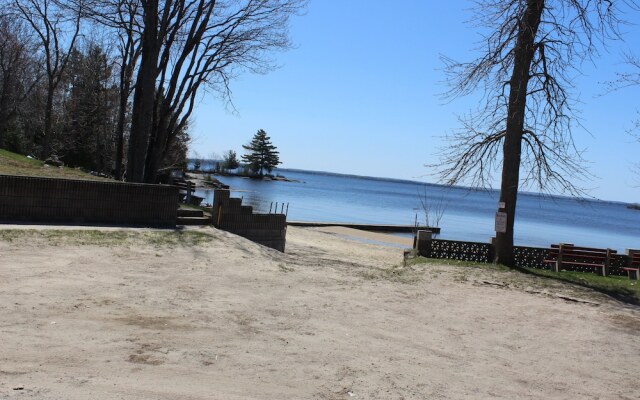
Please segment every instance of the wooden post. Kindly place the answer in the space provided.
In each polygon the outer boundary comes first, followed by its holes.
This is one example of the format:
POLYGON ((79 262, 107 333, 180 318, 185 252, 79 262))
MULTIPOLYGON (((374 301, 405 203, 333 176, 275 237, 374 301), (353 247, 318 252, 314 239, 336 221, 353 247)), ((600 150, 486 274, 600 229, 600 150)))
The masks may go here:
POLYGON ((559 245, 557 261, 553 264, 552 265, 553 272, 559 272, 561 268, 562 264, 563 252, 565 245, 564 243, 560 243, 559 245))
POLYGON ((186 201, 186 204, 191 204, 192 188, 192 182, 188 180, 187 185, 186 201))
POLYGON ((221 222, 223 211, 224 204, 228 202, 230 197, 230 193, 228 190, 216 189, 214 192, 214 200, 212 208, 212 220, 215 226, 219 228, 221 222))
POLYGON ((607 249, 606 254, 606 258, 605 263, 602 269, 602 276, 606 276, 605 277, 609 274, 609 270, 612 257, 612 250, 608 248, 607 249))
POLYGON ((487 256, 488 263, 489 262, 494 262, 495 258, 495 252, 496 246, 495 248, 496 242, 496 237, 494 236, 489 239, 489 245, 490 243, 489 250, 487 256))
POLYGON ((634 280, 640 280, 640 272, 639 267, 633 264, 633 259, 640 251, 636 249, 625 249, 625 253, 627 256, 627 260, 626 270, 628 274, 629 279, 634 280))

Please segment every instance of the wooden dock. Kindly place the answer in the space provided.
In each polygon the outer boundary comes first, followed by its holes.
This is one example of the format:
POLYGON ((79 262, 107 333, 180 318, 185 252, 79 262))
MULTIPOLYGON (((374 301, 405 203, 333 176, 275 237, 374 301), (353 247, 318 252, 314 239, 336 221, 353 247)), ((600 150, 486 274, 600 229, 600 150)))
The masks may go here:
POLYGON ((350 223, 334 222, 322 222, 300 221, 288 221, 287 224, 291 226, 308 227, 319 227, 340 226, 350 228, 376 232, 410 233, 414 232, 417 230, 429 230, 435 233, 440 233, 440 227, 424 227, 420 226, 416 227, 412 225, 373 224, 350 223))

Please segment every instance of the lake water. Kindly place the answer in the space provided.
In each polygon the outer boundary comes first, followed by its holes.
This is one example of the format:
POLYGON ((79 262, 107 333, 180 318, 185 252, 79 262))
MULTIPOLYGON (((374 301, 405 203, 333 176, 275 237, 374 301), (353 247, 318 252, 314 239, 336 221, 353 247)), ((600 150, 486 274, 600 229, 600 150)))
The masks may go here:
MULTIPOLYGON (((499 194, 495 191, 473 191, 463 188, 453 188, 414 182, 281 169, 276 172, 299 182, 262 181, 236 177, 217 177, 224 183, 231 186, 232 196, 244 198, 243 204, 253 206, 257 212, 268 212, 271 204, 288 204, 288 220, 413 225, 417 214, 419 224, 424 225, 425 221, 421 197, 433 208, 445 207, 439 226, 442 230, 440 237, 447 239, 486 242, 494 235, 494 220, 499 194)), ((594 201, 582 201, 561 197, 553 197, 521 193, 518 200, 515 231, 515 244, 546 247, 553 243, 566 242, 584 246, 608 247, 622 251, 626 248, 640 248, 640 211, 628 209, 625 203, 594 201)), ((204 202, 213 203, 213 190, 203 190, 198 194, 206 198, 204 202)))

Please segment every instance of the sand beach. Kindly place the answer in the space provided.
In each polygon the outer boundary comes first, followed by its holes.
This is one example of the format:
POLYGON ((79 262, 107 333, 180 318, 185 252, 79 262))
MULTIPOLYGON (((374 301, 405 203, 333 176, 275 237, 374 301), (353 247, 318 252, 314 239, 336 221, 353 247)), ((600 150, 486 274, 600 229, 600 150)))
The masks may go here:
POLYGON ((180 233, 135 229, 114 229, 99 232, 69 228, 65 231, 24 226, 12 231, 0 230, 0 399, 458 399, 466 398, 539 399, 637 399, 640 392, 640 310, 589 290, 508 271, 433 263, 402 267, 402 243, 380 244, 388 235, 356 237, 359 233, 339 228, 289 228, 285 255, 213 228, 194 228, 180 233))

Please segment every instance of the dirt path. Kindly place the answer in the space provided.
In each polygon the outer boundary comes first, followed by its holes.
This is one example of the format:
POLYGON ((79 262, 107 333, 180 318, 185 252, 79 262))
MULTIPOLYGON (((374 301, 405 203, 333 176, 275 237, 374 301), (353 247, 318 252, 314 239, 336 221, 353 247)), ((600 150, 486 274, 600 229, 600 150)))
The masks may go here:
POLYGON ((111 230, 107 237, 84 232, 69 239, 62 235, 46 235, 36 232, 0 233, 0 399, 449 399, 472 398, 637 399, 640 392, 640 311, 588 291, 506 272, 476 268, 432 265, 401 268, 402 250, 362 243, 312 229, 288 228, 287 254, 277 253, 230 234, 207 228, 173 241, 149 231, 129 231, 121 237, 111 230), (558 293, 578 301, 569 301, 556 297, 558 293))

